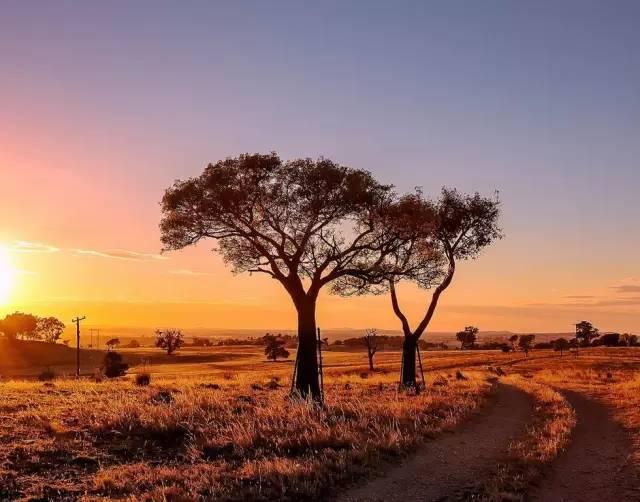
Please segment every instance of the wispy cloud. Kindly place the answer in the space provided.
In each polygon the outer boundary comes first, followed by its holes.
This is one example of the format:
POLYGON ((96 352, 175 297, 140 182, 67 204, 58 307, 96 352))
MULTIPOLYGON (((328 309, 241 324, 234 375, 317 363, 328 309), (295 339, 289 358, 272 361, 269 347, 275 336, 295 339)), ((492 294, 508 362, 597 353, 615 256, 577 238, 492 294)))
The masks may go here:
POLYGON ((92 256, 96 257, 126 260, 144 261, 151 260, 166 260, 168 257, 158 254, 143 253, 134 251, 120 249, 110 250, 80 249, 73 249, 72 252, 78 255, 92 256))
POLYGON ((166 260, 169 258, 161 254, 147 253, 122 249, 113 249, 105 250, 85 248, 65 249, 46 243, 30 241, 13 241, 7 246, 11 251, 21 253, 52 253, 65 252, 80 255, 125 260, 143 261, 150 260, 166 260))
POLYGON ((207 272, 195 271, 188 269, 180 269, 176 270, 172 270, 168 272, 171 274, 177 275, 192 276, 197 276, 212 275, 211 273, 207 272))
POLYGON ((9 246, 12 251, 24 253, 54 253, 60 251, 60 249, 54 246, 47 244, 39 242, 21 241, 14 241, 9 246))
POLYGON ((614 286, 613 289, 617 291, 619 293, 640 293, 640 285, 632 284, 623 284, 625 285, 614 286))

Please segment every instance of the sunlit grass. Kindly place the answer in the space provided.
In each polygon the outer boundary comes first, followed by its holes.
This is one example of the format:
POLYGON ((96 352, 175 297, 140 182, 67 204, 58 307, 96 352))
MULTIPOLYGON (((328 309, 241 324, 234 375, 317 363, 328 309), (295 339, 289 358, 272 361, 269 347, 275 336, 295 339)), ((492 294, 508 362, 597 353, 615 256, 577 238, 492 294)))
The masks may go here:
POLYGON ((55 493, 72 497, 82 492, 94 497, 132 497, 138 500, 163 500, 171 497, 183 500, 214 498, 224 500, 266 499, 313 500, 335 486, 369 470, 384 457, 397 456, 434 433, 454 426, 482 403, 490 388, 482 373, 467 372, 468 380, 445 379, 447 383, 416 396, 397 391, 396 374, 376 373, 366 377, 349 373, 327 378, 325 407, 318 408, 306 402, 288 398, 288 383, 268 373, 235 376, 231 379, 213 377, 206 381, 198 378, 156 377, 148 387, 138 387, 130 380, 96 383, 88 381, 59 380, 52 384, 29 382, 7 382, 0 385, 4 398, 0 413, 11 421, 11 428, 3 426, 1 435, 0 464, 11 466, 0 475, 0 481, 22 496, 42 496, 55 493))

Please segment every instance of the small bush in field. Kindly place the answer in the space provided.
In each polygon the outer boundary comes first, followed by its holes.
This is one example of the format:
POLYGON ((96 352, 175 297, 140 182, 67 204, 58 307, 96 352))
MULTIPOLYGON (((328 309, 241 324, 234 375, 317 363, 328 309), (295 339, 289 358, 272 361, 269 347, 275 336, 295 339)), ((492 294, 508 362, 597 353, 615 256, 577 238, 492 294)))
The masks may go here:
POLYGON ((151 379, 151 375, 147 372, 142 372, 144 373, 140 373, 136 374, 135 381, 136 385, 141 386, 148 386, 150 383, 151 379))
POLYGON ((235 378, 235 376, 234 374, 229 372, 225 372, 223 375, 223 378, 226 380, 231 380, 235 378))
POLYGON ((56 377, 56 373, 52 370, 49 368, 47 368, 39 374, 38 379, 41 381, 45 382, 54 380, 56 377))
POLYGON ((129 365, 123 362, 121 354, 114 351, 110 351, 105 354, 103 365, 103 371, 105 376, 109 378, 114 378, 126 375, 129 365))
POLYGON ((267 388, 273 390, 277 389, 281 387, 279 383, 279 378, 275 377, 272 377, 268 383, 266 385, 267 388))

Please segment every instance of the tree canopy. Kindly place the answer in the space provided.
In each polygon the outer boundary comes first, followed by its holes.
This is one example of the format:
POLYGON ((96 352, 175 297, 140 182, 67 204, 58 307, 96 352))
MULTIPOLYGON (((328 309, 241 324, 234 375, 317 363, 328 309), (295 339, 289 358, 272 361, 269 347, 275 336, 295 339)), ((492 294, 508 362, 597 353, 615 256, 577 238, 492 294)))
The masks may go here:
POLYGON ((320 396, 317 367, 315 305, 320 290, 328 285, 333 293, 350 294, 366 290, 370 284, 383 282, 382 265, 388 256, 399 251, 405 240, 406 230, 402 225, 389 223, 402 215, 391 186, 380 183, 368 171, 342 166, 326 158, 283 161, 275 153, 265 154, 245 154, 208 165, 200 176, 177 182, 165 192, 162 203, 161 239, 165 250, 181 249, 206 238, 218 240, 217 250, 236 273, 245 272, 265 274, 280 282, 290 296, 298 314, 298 364, 296 387, 303 396, 310 391, 316 397, 320 396))

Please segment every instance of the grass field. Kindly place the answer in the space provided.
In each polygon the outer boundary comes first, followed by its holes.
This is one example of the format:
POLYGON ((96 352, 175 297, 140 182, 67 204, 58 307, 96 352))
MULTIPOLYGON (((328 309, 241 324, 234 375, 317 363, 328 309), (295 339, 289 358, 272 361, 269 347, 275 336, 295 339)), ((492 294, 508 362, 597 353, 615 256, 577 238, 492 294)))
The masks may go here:
MULTIPOLYGON (((445 429, 452 429, 490 399, 498 365, 508 375, 500 379, 527 392, 534 404, 534 413, 525 433, 511 447, 494 478, 486 480, 484 498, 495 501, 506 494, 517 500, 567 445, 576 419, 560 392, 564 389, 575 389, 604 402, 634 437, 634 461, 640 465, 640 372, 640 350, 596 348, 581 351, 579 357, 535 350, 529 357, 495 351, 437 351, 423 353, 428 390, 418 395, 396 390, 400 353, 383 351, 376 356, 376 372, 368 372, 365 352, 325 352, 326 406, 321 409, 287 398, 293 361, 267 362, 259 346, 239 346, 202 349, 185 348, 169 357, 154 349, 122 350, 131 367, 128 377, 112 380, 59 378, 49 383, 6 377, 0 385, 0 499, 83 500, 128 499, 135 500, 311 500, 327 497, 346 484, 376 469, 382 461, 396 462, 404 454, 445 429), (151 373, 151 386, 135 386, 134 375, 143 371, 151 373), (467 379, 455 378, 459 369, 467 379)), ((72 373, 74 364, 58 356, 53 367, 58 374, 72 373)), ((91 374, 100 357, 83 357, 85 373, 91 374)), ((27 375, 25 368, 18 368, 17 375, 27 375)))

